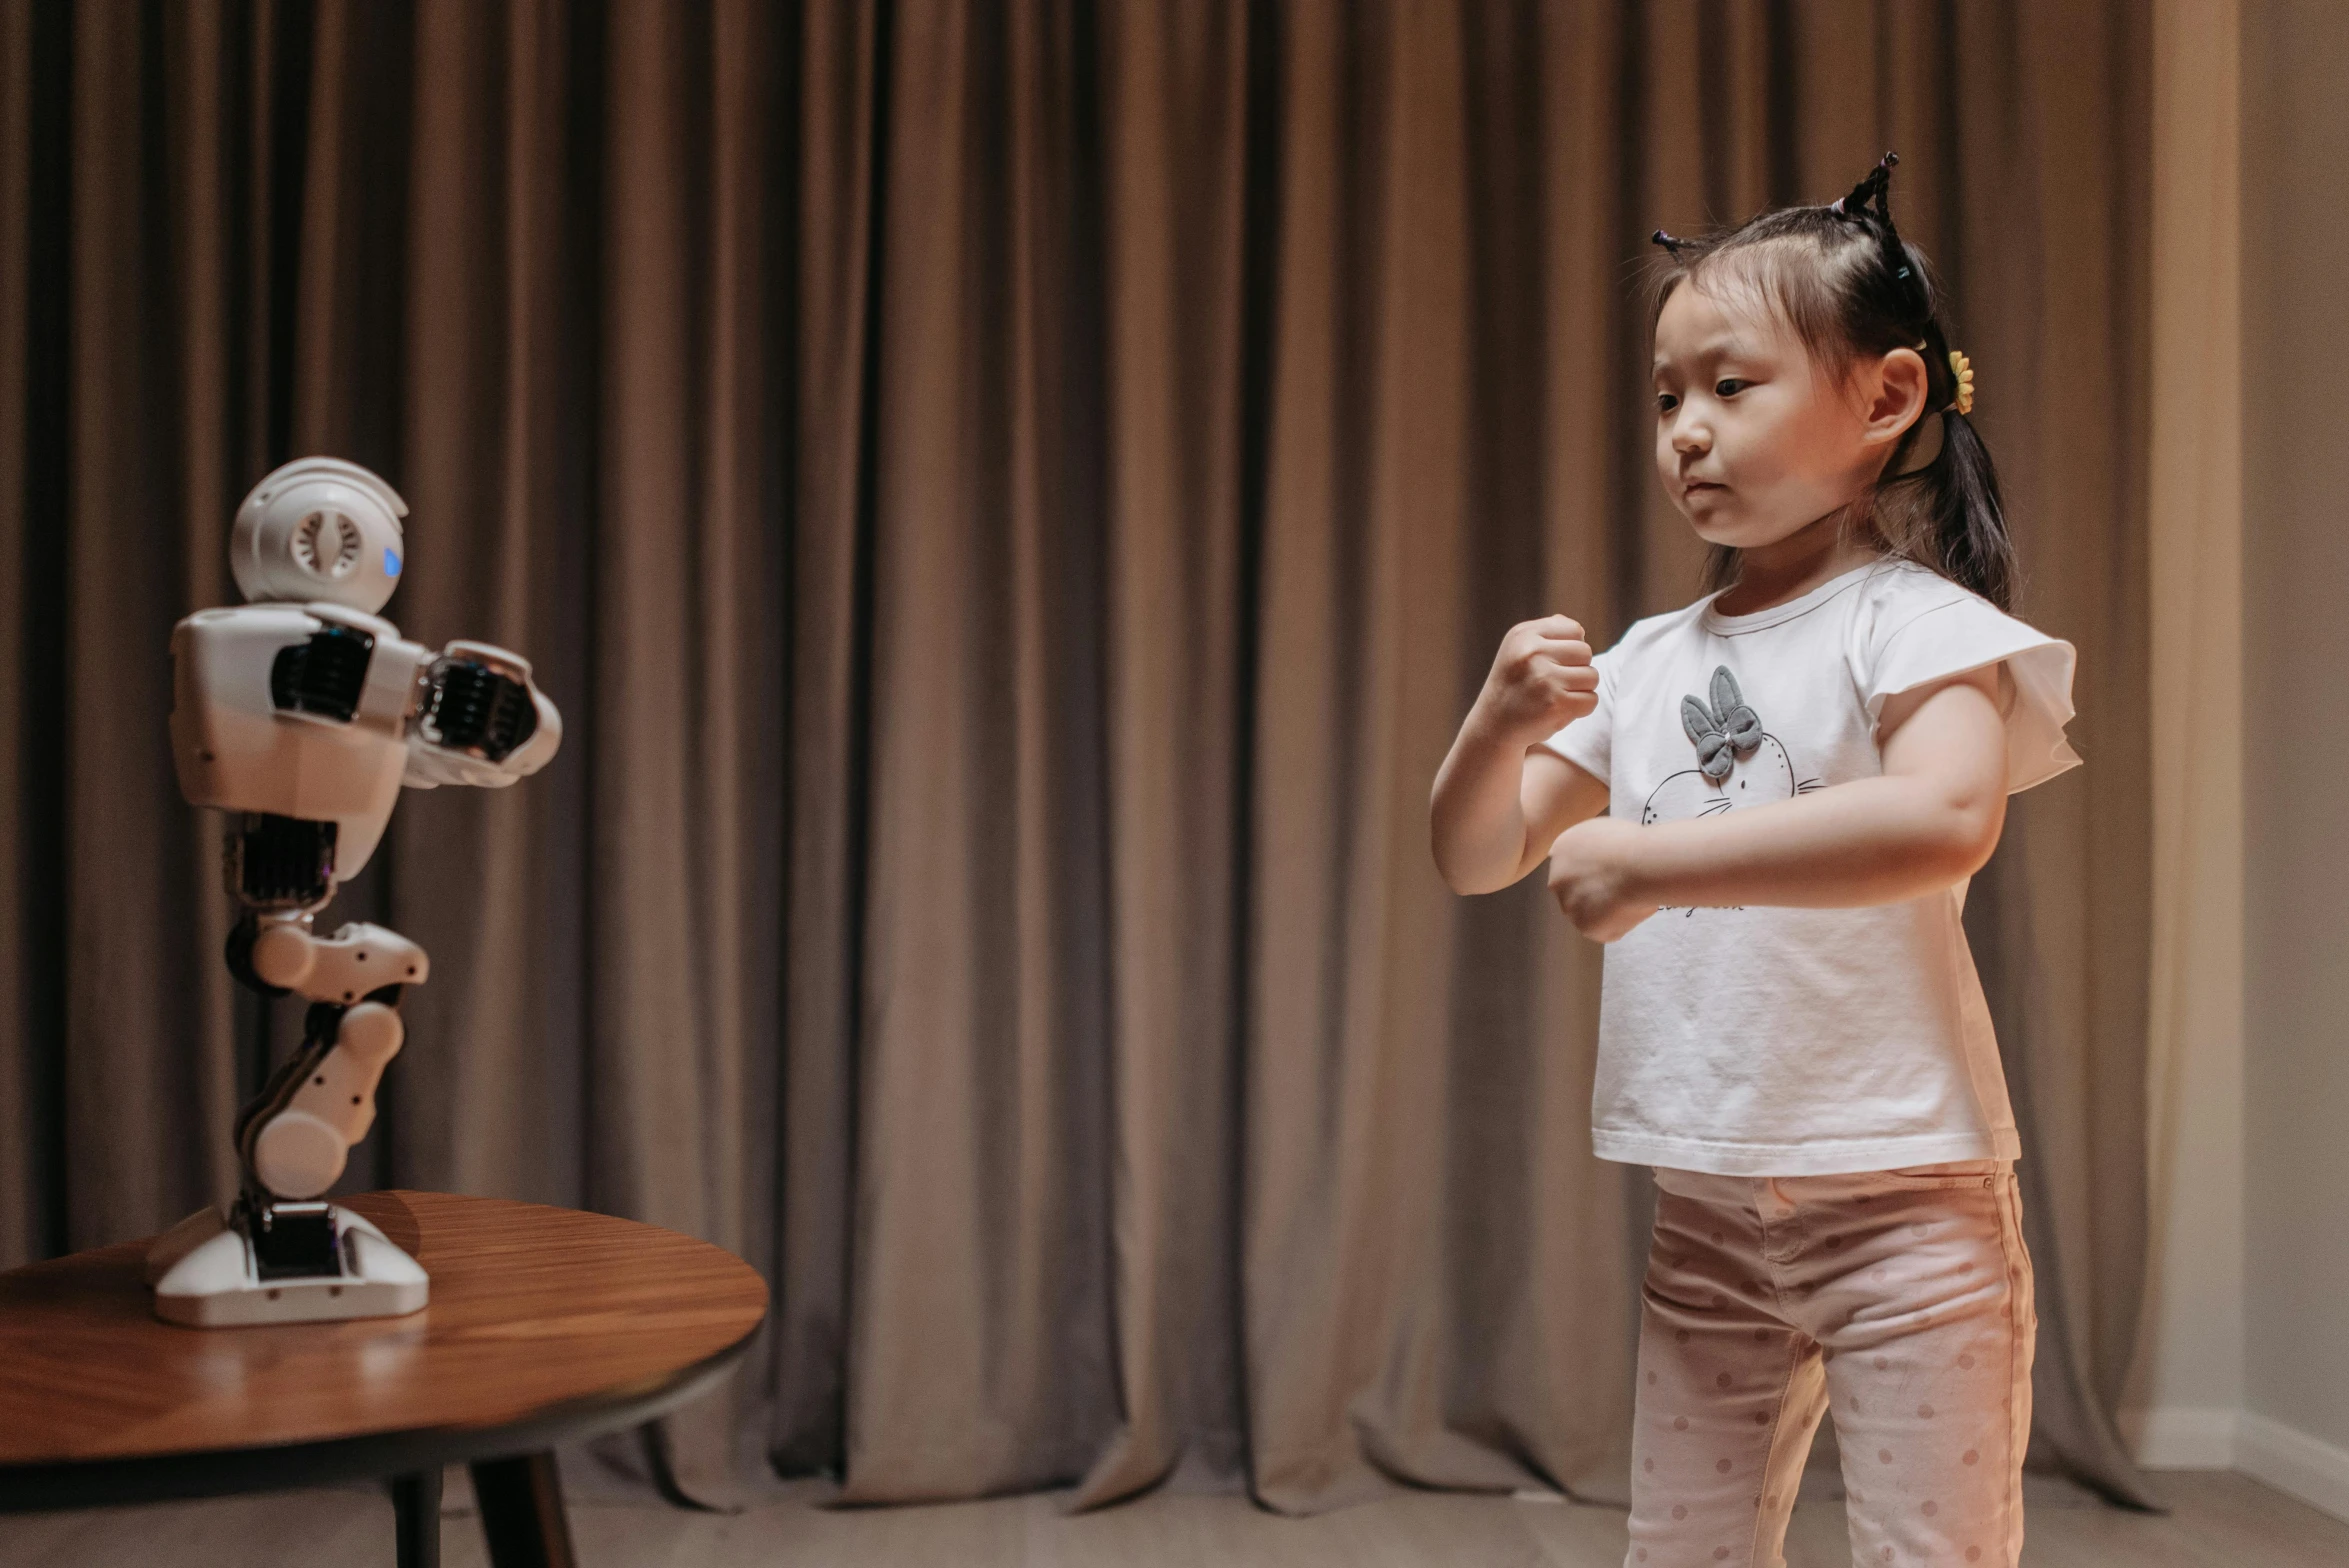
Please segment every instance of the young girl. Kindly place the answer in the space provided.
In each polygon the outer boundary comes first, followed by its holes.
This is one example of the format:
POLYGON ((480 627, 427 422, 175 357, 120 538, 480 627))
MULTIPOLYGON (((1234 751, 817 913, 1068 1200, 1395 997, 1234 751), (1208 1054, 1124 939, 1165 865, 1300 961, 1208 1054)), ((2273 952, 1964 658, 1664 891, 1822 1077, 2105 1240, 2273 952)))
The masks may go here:
POLYGON ((1607 951, 1594 1111, 1596 1153, 1656 1167, 1657 1220, 1642 1302, 1629 1563, 1665 1568, 1777 1565, 1800 1470, 1824 1410, 1837 1417, 1855 1563, 2015 1565, 2036 1316, 2012 1166, 2020 1150, 1989 1017, 1960 923, 1965 884, 1996 846, 2007 797, 2077 763, 2065 740, 2073 649, 2004 614, 2014 570, 1993 467, 1970 424, 1971 369, 1948 348, 1923 257, 1898 238, 1886 198, 1890 157, 1837 204, 1774 211, 1706 242, 1669 238, 1653 331, 1657 468, 1672 501, 1713 549, 1716 594, 1636 625, 1595 659, 1577 623, 1559 615, 1512 628, 1436 782, 1432 816, 1438 867, 1458 892, 1497 890, 1548 858, 1550 888, 1572 923, 1607 951))

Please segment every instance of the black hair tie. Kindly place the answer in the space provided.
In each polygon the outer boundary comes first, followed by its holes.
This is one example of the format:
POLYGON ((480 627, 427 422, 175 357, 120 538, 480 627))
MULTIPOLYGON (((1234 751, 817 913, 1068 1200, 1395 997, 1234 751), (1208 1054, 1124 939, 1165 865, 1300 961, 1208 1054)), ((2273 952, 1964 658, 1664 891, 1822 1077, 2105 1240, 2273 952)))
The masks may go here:
POLYGON ((1888 151, 1874 168, 1844 196, 1831 205, 1830 210, 1858 221, 1873 217, 1889 227, 1892 223, 1888 200, 1888 189, 1891 170, 1900 163, 1896 152, 1888 151), (1872 213, 1868 210, 1872 204, 1876 210, 1872 213))
POLYGON ((1918 316, 1930 320, 1930 300, 1924 284, 1898 234, 1889 206, 1889 183, 1892 169, 1900 163, 1896 152, 1888 151, 1874 168, 1843 197, 1831 204, 1828 210, 1845 219, 1873 228, 1888 277, 1907 299, 1918 316))

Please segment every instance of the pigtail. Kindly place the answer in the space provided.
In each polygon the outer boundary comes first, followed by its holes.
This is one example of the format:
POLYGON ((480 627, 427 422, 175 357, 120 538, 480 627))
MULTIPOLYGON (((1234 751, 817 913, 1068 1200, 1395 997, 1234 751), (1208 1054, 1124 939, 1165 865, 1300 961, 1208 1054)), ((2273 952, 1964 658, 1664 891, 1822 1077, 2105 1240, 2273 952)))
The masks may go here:
POLYGON ((1966 416, 1953 407, 1942 412, 1944 427, 1942 453, 1918 477, 1926 494, 1930 538, 1923 542, 1935 558, 1924 563, 2005 611, 2011 608, 2017 572, 2015 552, 2006 524, 1999 478, 1989 450, 1966 416))
POLYGON ((1928 371, 1928 419, 1938 412, 1943 422, 1941 450, 1921 473, 1899 476, 1893 484, 1915 482, 1923 492, 1920 537, 1888 541, 1899 551, 2007 611, 2011 606, 2016 564, 1995 463, 1967 417, 1973 406, 1973 372, 1965 356, 1951 352, 1941 320, 1939 291, 1925 256, 1899 236, 1889 201, 1890 176, 1899 159, 1890 151, 1830 212, 1871 237, 1879 263, 1861 275, 1846 330, 1855 338, 1872 338, 1872 346, 1889 347, 1882 334, 1887 327, 1915 335, 1905 338, 1920 350, 1928 371))

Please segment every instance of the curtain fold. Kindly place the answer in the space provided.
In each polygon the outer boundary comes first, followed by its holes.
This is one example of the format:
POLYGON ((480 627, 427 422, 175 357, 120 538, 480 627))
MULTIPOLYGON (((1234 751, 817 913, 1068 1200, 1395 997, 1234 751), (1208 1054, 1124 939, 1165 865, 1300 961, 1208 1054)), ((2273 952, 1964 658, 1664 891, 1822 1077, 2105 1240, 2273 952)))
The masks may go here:
POLYGON ((652 0, 197 0, 172 8, 0 0, 0 615, 0 792, 14 825, 0 852, 0 1262, 141 1234, 226 1190, 232 1110, 299 1028, 228 985, 214 824, 178 801, 164 732, 172 619, 231 597, 223 550, 235 501, 275 461, 318 450, 374 466, 407 496, 411 571, 388 611, 411 637, 511 644, 565 711, 563 755, 513 791, 412 793, 339 914, 401 928, 435 957, 350 1188, 399 1183, 594 1206, 710 1237, 768 1273, 775 1312, 730 1398, 671 1423, 658 1458, 697 1492, 739 1482, 735 1441, 872 1503, 1066 1485, 1082 1507, 1163 1485, 1247 1485, 1267 1507, 1308 1513, 1405 1485, 1620 1495, 1642 1178, 1590 1158, 1586 1117, 1600 964, 1530 884, 1471 901, 1443 889, 1425 848, 1428 784, 1506 626, 1563 610, 1604 638, 1695 593, 1700 551, 1649 472, 1645 320, 1632 283, 1646 237, 1837 192, 1893 145, 1903 223, 1948 273, 2012 500, 2032 619, 2081 645, 2081 773, 2025 798, 1969 912, 2022 1111, 2043 1320, 2038 1457, 2126 1500, 2144 1495, 2110 1426, 2141 1299, 2146 958, 2146 38, 2120 0, 1339 4, 652 0))

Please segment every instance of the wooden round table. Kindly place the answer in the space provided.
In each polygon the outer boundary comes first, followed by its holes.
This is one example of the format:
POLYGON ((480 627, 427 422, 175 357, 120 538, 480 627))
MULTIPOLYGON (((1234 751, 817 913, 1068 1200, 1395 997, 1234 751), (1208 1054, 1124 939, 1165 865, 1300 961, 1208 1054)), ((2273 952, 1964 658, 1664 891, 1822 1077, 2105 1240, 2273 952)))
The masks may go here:
POLYGON ((441 1467, 470 1464, 491 1559, 500 1568, 553 1568, 573 1561, 552 1446, 645 1422, 714 1387, 739 1358, 765 1315, 768 1291, 757 1273, 722 1249, 664 1229, 611 1217, 505 1201, 396 1190, 336 1200, 375 1223, 431 1274, 430 1305, 407 1318, 198 1330, 157 1321, 141 1274, 146 1242, 127 1243, 0 1273, 0 1513, 248 1492, 377 1476, 392 1481, 401 1568, 437 1564, 441 1467))

